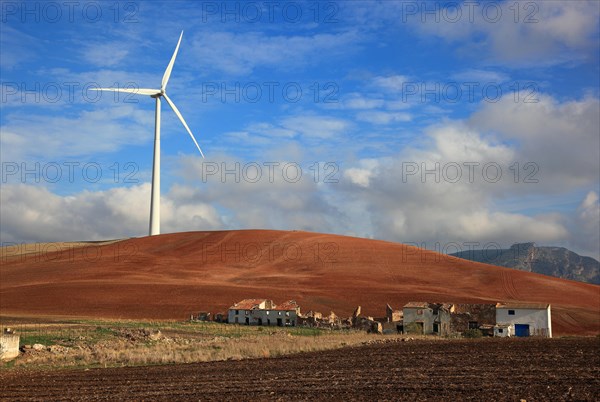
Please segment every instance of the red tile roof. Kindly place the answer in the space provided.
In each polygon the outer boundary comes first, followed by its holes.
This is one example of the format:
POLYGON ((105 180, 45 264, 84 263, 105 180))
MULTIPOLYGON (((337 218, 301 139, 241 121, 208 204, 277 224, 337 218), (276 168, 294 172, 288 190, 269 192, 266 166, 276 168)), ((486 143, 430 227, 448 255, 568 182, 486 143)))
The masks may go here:
POLYGON ((268 300, 266 299, 244 299, 230 307, 229 309, 250 310, 254 309, 258 309, 260 304, 268 300))
POLYGON ((295 311, 299 306, 298 305, 294 300, 291 300, 284 302, 276 306, 273 310, 295 311))
POLYGON ((298 304, 294 300, 290 300, 282 303, 279 305, 275 305, 271 300, 265 299, 244 299, 230 307, 229 309, 244 310, 248 310, 259 309, 259 305, 264 302, 267 302, 265 310, 295 311, 299 308, 298 304))

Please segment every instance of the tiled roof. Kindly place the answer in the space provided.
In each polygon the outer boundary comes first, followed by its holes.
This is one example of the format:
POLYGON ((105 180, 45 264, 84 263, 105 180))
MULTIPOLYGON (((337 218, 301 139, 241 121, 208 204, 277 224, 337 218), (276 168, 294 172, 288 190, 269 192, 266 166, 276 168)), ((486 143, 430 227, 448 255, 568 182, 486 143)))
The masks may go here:
POLYGON ((298 304, 293 300, 291 300, 282 303, 276 306, 273 310, 279 310, 290 311, 295 310, 298 308, 298 304))
POLYGON ((257 309, 259 305, 267 300, 268 299, 244 299, 230 307, 230 309, 235 309, 246 310, 257 309))
POLYGON ((497 303, 495 308, 510 309, 547 309, 550 305, 546 303, 497 303))
POLYGON ((290 311, 295 310, 299 307, 297 303, 293 300, 291 300, 284 302, 279 305, 275 305, 271 300, 265 299, 244 299, 230 307, 229 309, 244 310, 248 310, 259 309, 260 304, 266 301, 266 308, 263 310, 273 310, 290 311))
POLYGON ((430 305, 426 302, 410 302, 405 305, 404 304, 404 308, 428 308, 429 306, 430 305))

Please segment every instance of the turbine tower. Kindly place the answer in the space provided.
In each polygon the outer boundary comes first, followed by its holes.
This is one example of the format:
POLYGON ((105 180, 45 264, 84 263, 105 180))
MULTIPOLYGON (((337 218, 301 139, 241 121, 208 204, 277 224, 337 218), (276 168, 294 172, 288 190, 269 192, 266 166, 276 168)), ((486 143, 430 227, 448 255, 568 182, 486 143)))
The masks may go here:
POLYGON ((180 112, 171 99, 167 96, 166 91, 167 84, 176 58, 183 35, 182 31, 178 42, 172 57, 164 73, 162 80, 160 89, 128 88, 89 88, 100 91, 106 91, 132 93, 136 94, 147 95, 155 99, 156 106, 155 111, 155 127, 154 148, 152 178, 151 205, 149 231, 149 236, 160 234, 160 128, 161 124, 160 120, 161 112, 161 97, 163 97, 177 116, 189 134, 204 159, 204 155, 199 145, 180 112))

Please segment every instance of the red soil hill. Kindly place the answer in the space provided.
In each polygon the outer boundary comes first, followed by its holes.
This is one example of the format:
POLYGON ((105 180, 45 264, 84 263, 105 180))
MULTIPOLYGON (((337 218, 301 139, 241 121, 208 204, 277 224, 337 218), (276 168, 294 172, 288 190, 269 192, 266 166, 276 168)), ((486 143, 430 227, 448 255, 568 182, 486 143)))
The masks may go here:
POLYGON ((348 316, 358 304, 366 315, 383 316, 386 302, 398 309, 408 301, 455 302, 547 302, 552 304, 553 330, 559 334, 594 334, 600 332, 600 286, 581 283, 510 269, 472 262, 401 244, 335 235, 293 231, 245 230, 233 231, 176 233, 105 243, 50 244, 4 247, 2 251, 0 270, 0 315, 94 317, 132 319, 183 319, 200 310, 224 311, 235 302, 247 298, 268 298, 278 302, 295 299, 304 311, 315 310, 328 314, 331 309, 341 316, 348 316))

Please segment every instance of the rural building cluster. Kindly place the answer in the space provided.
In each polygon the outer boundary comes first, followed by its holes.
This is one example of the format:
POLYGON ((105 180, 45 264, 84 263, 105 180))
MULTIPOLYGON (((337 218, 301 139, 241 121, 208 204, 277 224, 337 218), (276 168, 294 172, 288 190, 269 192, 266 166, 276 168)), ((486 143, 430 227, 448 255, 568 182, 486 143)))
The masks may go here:
POLYGON ((521 337, 532 336, 552 337, 551 320, 551 308, 550 304, 528 303, 464 304, 412 302, 405 305, 403 309, 402 331, 425 334, 450 335, 454 333, 464 333, 470 330, 480 330, 484 335, 504 337, 517 336, 521 337))
POLYGON ((532 303, 460 304, 452 303, 409 302, 400 310, 394 310, 388 303, 384 317, 363 316, 359 305, 351 317, 345 318, 338 317, 333 311, 328 316, 314 310, 301 315, 300 307, 293 299, 277 305, 270 299, 246 299, 232 305, 226 313, 219 313, 213 316, 207 312, 203 312, 191 318, 202 321, 215 321, 233 324, 267 326, 303 326, 335 329, 350 328, 361 329, 376 333, 397 333, 449 336, 464 334, 474 331, 486 336, 505 337, 526 337, 531 336, 552 337, 551 316, 551 308, 550 304, 532 303))

